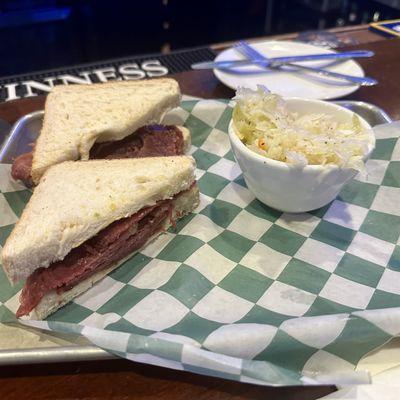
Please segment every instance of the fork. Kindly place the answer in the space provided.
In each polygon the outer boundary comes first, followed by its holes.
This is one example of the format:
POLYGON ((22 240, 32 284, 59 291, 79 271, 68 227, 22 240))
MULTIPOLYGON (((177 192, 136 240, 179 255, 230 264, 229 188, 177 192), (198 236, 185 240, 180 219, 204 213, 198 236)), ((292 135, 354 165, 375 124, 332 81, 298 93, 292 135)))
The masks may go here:
MULTIPOLYGON (((374 85, 378 83, 375 79, 368 77, 360 77, 349 75, 343 74, 320 68, 307 66, 291 63, 272 63, 267 66, 260 66, 261 68, 266 69, 281 69, 281 67, 288 66, 309 71, 315 73, 319 75, 328 76, 348 81, 363 86, 369 86, 374 85)), ((234 49, 247 58, 253 60, 268 60, 268 57, 267 57, 253 48, 248 42, 244 41, 240 41, 232 46, 234 49)))

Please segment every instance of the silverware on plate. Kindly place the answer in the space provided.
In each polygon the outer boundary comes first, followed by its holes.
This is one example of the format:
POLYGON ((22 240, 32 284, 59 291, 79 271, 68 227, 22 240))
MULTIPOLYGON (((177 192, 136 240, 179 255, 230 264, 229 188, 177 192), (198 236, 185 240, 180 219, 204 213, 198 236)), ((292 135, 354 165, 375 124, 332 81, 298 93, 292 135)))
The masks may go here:
POLYGON ((274 65, 275 63, 284 64, 293 62, 335 60, 345 60, 353 58, 360 58, 371 57, 375 54, 371 51, 363 50, 359 50, 355 51, 351 51, 338 53, 303 55, 268 58, 267 60, 263 54, 261 59, 232 60, 212 62, 204 62, 196 63, 191 65, 191 69, 227 69, 235 67, 249 66, 253 65, 268 66, 274 65))
POLYGON ((263 60, 270 63, 266 65, 258 65, 267 69, 282 69, 282 67, 293 67, 297 69, 303 69, 319 75, 327 76, 336 78, 340 79, 363 86, 369 86, 374 85, 378 83, 375 79, 368 77, 360 77, 349 75, 339 73, 321 68, 314 67, 295 64, 288 62, 279 62, 273 61, 271 64, 270 59, 252 47, 245 41, 240 41, 233 46, 234 49, 246 57, 250 60, 256 61, 263 60))

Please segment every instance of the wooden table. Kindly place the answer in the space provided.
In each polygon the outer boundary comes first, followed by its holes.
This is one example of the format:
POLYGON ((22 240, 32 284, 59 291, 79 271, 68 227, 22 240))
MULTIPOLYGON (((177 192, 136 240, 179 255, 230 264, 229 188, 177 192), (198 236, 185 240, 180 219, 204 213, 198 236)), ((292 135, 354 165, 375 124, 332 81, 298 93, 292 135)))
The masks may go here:
MULTIPOLYGON (((95 399, 99 398, 112 399, 209 399, 216 400, 235 399, 239 400, 250 399, 308 400, 317 399, 335 390, 333 386, 317 387, 274 388, 256 386, 154 367, 122 360, 57 364, 36 366, 0 367, 0 399, 20 399, 24 398, 35 399, 41 398, 56 399, 95 399)), ((373 50, 377 55, 371 59, 360 59, 360 63, 368 74, 380 81, 378 86, 362 88, 346 98, 365 101, 378 105, 388 112, 393 119, 400 119, 400 39, 383 39, 351 47, 373 50)), ((233 91, 225 87, 217 81, 211 71, 191 71, 173 75, 179 81, 183 93, 204 98, 225 98, 233 96, 233 91)), ((44 97, 36 97, 0 104, 0 117, 11 123, 26 113, 43 108, 44 97)))

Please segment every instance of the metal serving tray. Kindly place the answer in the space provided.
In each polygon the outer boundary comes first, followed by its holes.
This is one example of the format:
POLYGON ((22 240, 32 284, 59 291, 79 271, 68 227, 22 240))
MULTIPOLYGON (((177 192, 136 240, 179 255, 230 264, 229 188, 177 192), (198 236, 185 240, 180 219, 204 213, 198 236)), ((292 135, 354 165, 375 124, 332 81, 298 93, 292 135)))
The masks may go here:
MULTIPOLYGON (((65 335, 50 334, 18 327, 6 327, 0 323, 0 365, 27 364, 76 361, 101 360, 115 358, 113 355, 89 343, 81 338, 70 338, 66 339, 65 335), (7 346, 6 336, 10 337, 10 342, 7 346), (21 340, 14 340, 17 335, 21 340)), ((44 111, 38 111, 26 115, 17 121, 9 132, 0 123, 0 163, 12 163, 13 159, 20 154, 31 150, 30 144, 36 140, 41 127, 44 111)), ((381 109, 371 104, 358 101, 336 101, 335 103, 354 111, 365 119, 372 126, 390 122, 391 118, 381 109)))
MULTIPOLYGON (((31 150, 30 144, 35 142, 41 127, 44 113, 44 111, 37 111, 26 115, 18 120, 13 126, 8 134, 0 135, 0 163, 12 163, 13 159, 18 155, 31 150)), ((378 125, 392 121, 385 111, 378 107, 371 104, 359 101, 336 101, 335 103, 351 110, 355 112, 365 119, 372 126, 378 125)), ((4 125, 3 133, 7 126, 8 125, 4 125)), ((0 132, 3 129, 0 123, 0 132)))

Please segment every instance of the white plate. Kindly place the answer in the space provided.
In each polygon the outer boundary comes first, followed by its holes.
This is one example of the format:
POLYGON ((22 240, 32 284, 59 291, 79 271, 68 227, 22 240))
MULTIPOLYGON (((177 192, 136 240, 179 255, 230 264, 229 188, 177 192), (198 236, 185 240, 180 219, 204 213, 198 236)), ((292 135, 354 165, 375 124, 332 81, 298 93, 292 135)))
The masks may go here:
MULTIPOLYGON (((305 71, 288 72, 272 70, 265 70, 256 66, 238 68, 229 72, 214 69, 214 73, 219 80, 230 88, 235 89, 239 86, 255 88, 258 83, 264 85, 271 91, 286 97, 298 97, 312 99, 331 99, 345 96, 357 90, 359 86, 333 78, 322 77, 305 71)), ((322 53, 335 53, 334 51, 303 43, 286 41, 269 41, 251 44, 254 48, 269 57, 274 57, 322 53)), ((304 65, 320 67, 341 73, 360 77, 364 76, 364 72, 360 65, 353 60, 349 60, 339 63, 336 61, 314 61, 304 62, 304 65)), ((231 48, 224 51, 217 56, 215 61, 235 60, 245 58, 231 48)))

